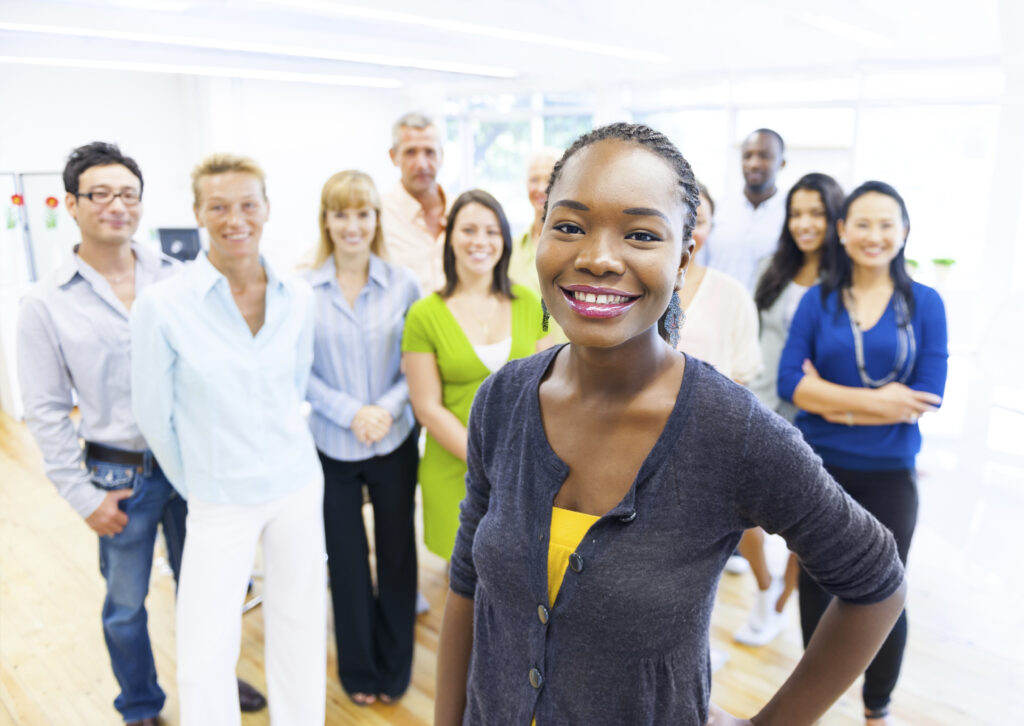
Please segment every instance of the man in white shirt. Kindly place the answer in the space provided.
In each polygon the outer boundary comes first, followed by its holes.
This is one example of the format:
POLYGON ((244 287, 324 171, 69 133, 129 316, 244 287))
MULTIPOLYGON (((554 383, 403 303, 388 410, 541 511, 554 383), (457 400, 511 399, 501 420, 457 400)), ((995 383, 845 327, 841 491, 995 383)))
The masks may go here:
POLYGON ((774 252, 785 220, 785 194, 779 194, 776 185, 777 174, 785 165, 785 147, 782 137, 772 129, 762 128, 754 131, 745 139, 741 147, 741 160, 744 183, 743 195, 739 198, 723 200, 714 220, 714 227, 709 238, 707 265, 734 277, 752 294, 756 286, 756 272, 760 262, 774 252))
POLYGON ((400 169, 401 178, 392 191, 382 196, 382 224, 390 260, 414 270, 425 295, 438 290, 444 283, 442 260, 443 240, 446 222, 447 198, 436 178, 443 160, 443 150, 440 132, 432 119, 420 113, 409 113, 402 116, 393 126, 393 142, 389 154, 394 165, 400 169))

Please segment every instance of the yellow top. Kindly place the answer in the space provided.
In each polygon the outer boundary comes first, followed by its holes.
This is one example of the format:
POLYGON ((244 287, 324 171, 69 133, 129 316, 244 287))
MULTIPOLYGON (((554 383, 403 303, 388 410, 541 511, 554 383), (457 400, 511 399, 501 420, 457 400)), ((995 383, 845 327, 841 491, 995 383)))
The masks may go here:
POLYGON ((549 604, 555 602, 567 568, 570 555, 576 550, 586 533, 599 517, 553 506, 551 520, 548 559, 548 586, 549 604))
MULTIPOLYGON (((575 551, 591 526, 597 521, 600 517, 553 506, 551 520, 548 559, 548 586, 549 604, 555 602, 567 568, 570 555, 575 551)), ((533 726, 537 726, 534 718, 533 726)))

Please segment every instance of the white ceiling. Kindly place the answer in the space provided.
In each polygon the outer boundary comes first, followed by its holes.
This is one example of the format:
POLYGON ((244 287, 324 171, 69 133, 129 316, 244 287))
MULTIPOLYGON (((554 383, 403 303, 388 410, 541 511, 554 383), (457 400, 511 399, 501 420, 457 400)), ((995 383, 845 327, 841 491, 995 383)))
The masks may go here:
POLYGON ((406 89, 422 86, 446 89, 578 88, 610 83, 650 83, 696 75, 773 70, 833 70, 925 64, 1000 63, 1000 0, 780 0, 774 3, 751 0, 526 0, 519 2, 368 0, 212 0, 0 1, 0 74, 12 72, 14 62, 63 64, 87 61, 101 68, 146 63, 152 68, 204 67, 204 73, 281 73, 286 78, 341 83, 353 77, 406 89), (460 73, 443 64, 461 64, 460 73))

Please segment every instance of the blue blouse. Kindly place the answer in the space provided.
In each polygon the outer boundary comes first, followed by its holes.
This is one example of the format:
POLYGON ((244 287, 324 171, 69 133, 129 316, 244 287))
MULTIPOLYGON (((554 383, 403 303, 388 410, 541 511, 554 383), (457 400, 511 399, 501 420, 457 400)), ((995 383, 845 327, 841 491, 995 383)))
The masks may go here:
MULTIPOLYGON (((823 379, 843 386, 864 387, 858 370, 849 314, 844 308, 837 316, 838 293, 832 292, 823 303, 820 285, 815 285, 804 295, 794 317, 780 362, 777 386, 779 397, 792 402, 792 394, 803 377, 802 362, 809 358, 823 379)), ((913 469, 921 444, 921 435, 917 422, 877 426, 850 426, 829 422, 819 415, 800 410, 794 422, 826 464, 862 471, 913 469)), ((947 371, 947 330, 943 301, 933 288, 914 282, 912 288, 915 306, 911 320, 916 344, 916 358, 905 384, 913 389, 943 395, 947 371)), ((894 299, 890 300, 882 316, 874 326, 862 333, 864 361, 868 375, 875 379, 883 378, 892 370, 897 354, 897 326, 894 299)))
POLYGON ((415 424, 405 377, 401 370, 401 345, 406 314, 411 304, 420 298, 420 289, 414 273, 405 267, 389 263, 371 254, 368 280, 350 307, 337 282, 334 259, 330 258, 306 276, 314 291, 316 313, 313 366, 307 396, 312 408, 310 426, 318 449, 332 458, 343 461, 357 461, 391 453, 406 439, 415 424), (356 412, 364 405, 377 405, 387 410, 393 418, 392 428, 380 441, 368 446, 358 442, 350 427, 356 412))

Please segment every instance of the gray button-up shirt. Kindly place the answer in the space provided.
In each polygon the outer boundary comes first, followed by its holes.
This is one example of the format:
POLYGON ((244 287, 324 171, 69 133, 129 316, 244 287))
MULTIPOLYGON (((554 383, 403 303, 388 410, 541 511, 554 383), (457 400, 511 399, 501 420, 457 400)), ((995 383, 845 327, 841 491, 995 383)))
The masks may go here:
MULTIPOLYGON (((79 438, 122 449, 141 451, 147 446, 135 422, 131 405, 129 312, 115 294, 106 279, 78 256, 76 252, 52 273, 34 285, 22 299, 18 327, 18 368, 28 426, 43 453, 46 473, 61 494, 82 517, 88 517, 101 503, 106 493, 94 487, 82 465, 83 454, 79 438), (69 416, 74 404, 73 391, 77 394, 81 417, 77 431, 69 416)), ((136 296, 149 285, 172 274, 179 266, 172 260, 133 241, 132 248, 136 258, 135 277, 136 296)))

